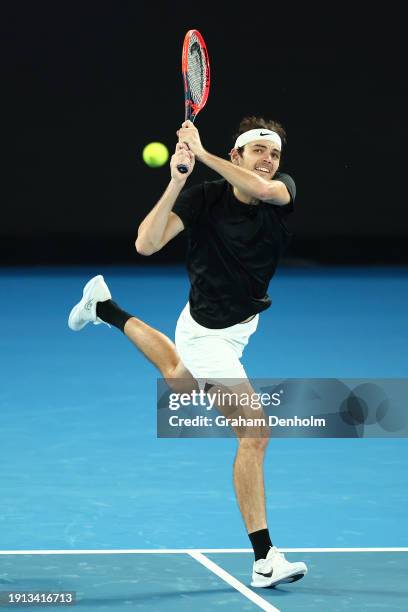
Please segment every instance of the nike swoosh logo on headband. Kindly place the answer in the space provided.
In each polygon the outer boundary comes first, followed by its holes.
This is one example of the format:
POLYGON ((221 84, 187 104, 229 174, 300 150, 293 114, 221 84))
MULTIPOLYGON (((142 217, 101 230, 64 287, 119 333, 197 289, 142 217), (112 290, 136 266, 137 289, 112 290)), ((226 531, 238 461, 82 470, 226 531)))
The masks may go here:
POLYGON ((269 132, 264 133, 260 132, 260 136, 264 136, 272 134, 269 132))

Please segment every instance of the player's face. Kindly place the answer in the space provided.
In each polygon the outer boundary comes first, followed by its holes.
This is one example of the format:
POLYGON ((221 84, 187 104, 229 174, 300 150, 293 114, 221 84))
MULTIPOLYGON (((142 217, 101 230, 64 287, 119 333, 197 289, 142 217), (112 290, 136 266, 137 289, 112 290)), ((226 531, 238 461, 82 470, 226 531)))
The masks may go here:
POLYGON ((280 151, 274 143, 269 142, 264 141, 256 141, 246 144, 243 150, 242 157, 239 154, 237 157, 239 165, 258 174, 266 179, 272 179, 278 169, 280 161, 280 151))

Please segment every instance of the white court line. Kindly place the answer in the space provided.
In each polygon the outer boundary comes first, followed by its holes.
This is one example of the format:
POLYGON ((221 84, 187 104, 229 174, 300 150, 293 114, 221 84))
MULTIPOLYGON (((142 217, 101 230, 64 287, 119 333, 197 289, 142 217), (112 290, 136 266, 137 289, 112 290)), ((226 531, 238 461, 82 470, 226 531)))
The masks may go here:
POLYGON ((355 553, 364 552, 408 552, 408 547, 370 547, 366 548, 286 548, 278 549, 284 552, 311 552, 315 553, 336 552, 357 552, 355 553))
POLYGON ((219 577, 246 597, 261 609, 267 612, 279 612, 279 609, 275 607, 254 592, 234 577, 208 558, 198 551, 190 551, 189 555, 219 577))
MULTIPOLYGON (((236 549, 207 549, 198 549, 101 549, 87 549, 35 550, 0 550, 0 555, 46 555, 101 554, 180 554, 203 553, 253 553, 252 549, 248 548, 236 549)), ((312 552, 316 553, 335 552, 408 552, 408 547, 385 547, 381 548, 375 547, 370 548, 278 548, 282 552, 297 552, 301 553, 312 552)))
POLYGON ((77 554, 81 555, 94 554, 98 555, 111 554, 187 554, 191 551, 196 549, 65 549, 59 550, 8 550, 0 551, 0 555, 46 555, 70 555, 77 554))

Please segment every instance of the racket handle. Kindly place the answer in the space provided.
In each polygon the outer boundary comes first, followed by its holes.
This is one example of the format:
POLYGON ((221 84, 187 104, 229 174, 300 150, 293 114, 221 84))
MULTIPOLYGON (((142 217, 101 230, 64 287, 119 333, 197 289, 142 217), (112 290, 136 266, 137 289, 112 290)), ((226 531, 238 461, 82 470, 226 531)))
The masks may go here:
MULTIPOLYGON (((190 120, 194 121, 195 116, 191 116, 190 113, 190 105, 186 104, 185 121, 190 120)), ((183 164, 179 164, 178 166, 177 164, 177 169, 180 173, 184 174, 188 172, 189 169, 187 165, 183 164)))

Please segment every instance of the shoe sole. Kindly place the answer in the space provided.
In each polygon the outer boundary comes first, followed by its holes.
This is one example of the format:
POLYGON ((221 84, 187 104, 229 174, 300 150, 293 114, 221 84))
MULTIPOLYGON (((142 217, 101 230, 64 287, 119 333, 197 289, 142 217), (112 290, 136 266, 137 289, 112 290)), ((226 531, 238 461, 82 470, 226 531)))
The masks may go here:
POLYGON ((305 575, 304 573, 300 573, 300 574, 295 575, 287 579, 282 580, 280 583, 292 583, 297 581, 304 577, 305 575))
POLYGON ((290 574, 282 577, 275 581, 268 584, 260 585, 262 584, 256 584, 253 582, 251 582, 251 586, 257 588, 272 588, 280 584, 287 583, 292 583, 297 581, 301 579, 305 576, 307 572, 301 572, 296 574, 290 575, 290 574))

